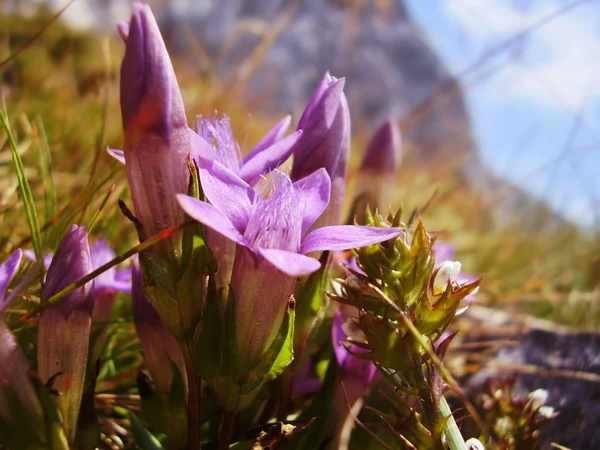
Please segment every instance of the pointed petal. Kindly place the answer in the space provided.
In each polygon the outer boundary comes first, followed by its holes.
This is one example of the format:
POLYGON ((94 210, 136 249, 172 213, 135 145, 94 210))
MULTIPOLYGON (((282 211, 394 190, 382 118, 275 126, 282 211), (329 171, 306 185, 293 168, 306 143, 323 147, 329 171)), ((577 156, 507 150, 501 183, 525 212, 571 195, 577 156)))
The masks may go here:
POLYGON ((221 234, 227 238, 243 246, 250 247, 246 240, 236 228, 232 221, 211 204, 201 201, 189 196, 178 194, 177 199, 183 210, 191 217, 201 223, 221 234))
POLYGON ((269 131, 265 135, 253 149, 248 153, 244 159, 244 161, 248 160, 252 158, 257 154, 269 147, 282 138, 289 127, 291 123, 291 117, 292 116, 288 115, 279 122, 269 131))
POLYGON ((298 277, 310 274, 318 270, 321 266, 320 262, 316 259, 292 252, 276 249, 258 249, 258 253, 279 270, 288 275, 294 277, 298 277))
POLYGON ((315 251, 330 250, 344 250, 352 248, 357 248, 385 241, 398 236, 403 230, 399 228, 384 228, 363 226, 345 225, 339 225, 320 228, 313 231, 303 240, 300 252, 304 254, 315 251))
POLYGON ((311 227, 326 209, 330 199, 331 182, 326 170, 321 168, 310 175, 294 183, 293 186, 299 197, 299 207, 302 212, 302 236, 304 236, 311 227))
POLYGON ((247 225, 251 212, 251 207, 254 202, 255 194, 253 189, 244 181, 220 163, 200 157, 197 162, 199 167, 200 179, 203 191, 210 203, 216 207, 221 213, 226 215, 240 233, 243 234, 247 225))
POLYGON ((250 185, 254 185, 259 181, 260 177, 270 171, 275 169, 285 162, 291 155, 295 145, 302 134, 302 131, 298 131, 276 142, 269 147, 251 156, 249 155, 244 159, 243 164, 239 172, 239 176, 250 185))
POLYGON ((6 290, 10 282, 17 271, 18 268, 23 255, 22 249, 18 249, 2 264, 0 264, 0 313, 4 306, 4 298, 6 290))
POLYGON ((124 152, 122 150, 114 149, 107 147, 106 152, 116 160, 122 164, 126 164, 124 152))
POLYGON ((194 130, 188 127, 188 133, 190 140, 190 147, 192 158, 196 159, 200 157, 206 158, 210 160, 214 160, 217 159, 217 155, 208 142, 194 131, 194 130))

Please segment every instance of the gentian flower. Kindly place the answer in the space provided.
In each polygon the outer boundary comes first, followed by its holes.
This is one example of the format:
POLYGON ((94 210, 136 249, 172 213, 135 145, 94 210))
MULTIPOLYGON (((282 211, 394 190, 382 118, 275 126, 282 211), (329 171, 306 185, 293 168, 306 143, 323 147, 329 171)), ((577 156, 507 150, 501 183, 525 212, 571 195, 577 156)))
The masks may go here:
POLYGON ((332 416, 330 420, 330 434, 334 436, 335 442, 332 448, 348 448, 343 444, 348 442, 354 423, 354 419, 359 413, 363 403, 362 399, 367 392, 377 372, 375 365, 370 360, 360 359, 353 355, 369 351, 347 342, 347 338, 357 342, 366 342, 366 338, 352 317, 345 319, 343 312, 338 310, 334 319, 332 330, 332 342, 337 363, 340 369, 340 382, 336 386, 336 391, 333 396, 334 405, 332 409, 332 416))
POLYGON ((388 117, 380 126, 371 138, 368 144, 367 149, 360 166, 360 171, 374 172, 380 174, 392 174, 396 171, 400 164, 401 158, 401 134, 397 123, 388 117))
POLYGON ((280 329, 288 301, 293 293, 297 278, 319 270, 320 261, 304 255, 314 251, 337 250, 367 245, 387 240, 399 234, 400 229, 350 226, 323 227, 306 234, 329 204, 331 184, 326 171, 321 169, 307 177, 294 183, 283 173, 274 173, 266 195, 259 195, 244 181, 218 162, 199 157, 200 177, 203 191, 210 203, 203 202, 185 195, 178 196, 179 203, 188 215, 231 240, 237 244, 231 285, 235 322, 235 344, 237 348, 239 373, 241 381, 259 364, 264 353, 280 329))
POLYGON ((197 121, 198 137, 202 139, 207 145, 199 142, 196 137, 192 137, 192 144, 195 148, 194 154, 198 154, 204 158, 218 161, 250 185, 254 185, 267 173, 277 168, 287 160, 291 155, 295 145, 302 134, 302 129, 284 137, 285 132, 289 126, 291 119, 288 115, 273 127, 253 149, 242 159, 239 147, 233 136, 229 118, 224 115, 220 117, 216 116, 211 119, 199 117, 197 121))
MULTIPOLYGON (((92 280, 53 304, 47 306, 40 316, 38 324, 38 341, 37 352, 39 376, 44 383, 55 376, 53 387, 62 393, 56 399, 63 418, 66 435, 71 446, 75 441, 83 387, 87 366, 91 320, 94 305, 92 280)), ((42 304, 46 303, 51 297, 89 273, 93 270, 86 228, 74 225, 61 241, 49 267, 41 295, 42 304)))
POLYGON ((16 395, 20 405, 26 413, 32 430, 35 434, 42 434, 44 429, 42 407, 34 388, 29 377, 30 366, 24 353, 17 343, 14 336, 6 324, 2 315, 4 310, 13 298, 12 294, 5 296, 8 286, 18 269, 22 256, 22 251, 18 248, 0 267, 0 420, 9 426, 15 425, 6 390, 11 389, 16 395))
POLYGON ((182 351, 174 335, 169 331, 160 318, 154 307, 143 291, 143 279, 139 264, 136 257, 132 266, 132 295, 133 317, 136 329, 144 354, 145 361, 153 381, 159 394, 167 401, 170 392, 175 369, 172 362, 179 368, 181 375, 185 381, 185 369, 182 351))
POLYGON ((326 73, 313 94, 298 123, 297 129, 304 131, 293 152, 294 160, 291 173, 291 180, 297 181, 308 176, 320 168, 325 168, 331 181, 331 200, 327 209, 315 224, 315 228, 323 226, 340 224, 346 180, 347 163, 349 158, 351 130, 349 110, 346 98, 343 93, 344 79, 335 79, 330 74, 326 73))
MULTIPOLYGON (((117 267, 112 267, 94 278, 94 292, 93 292, 95 307, 94 305, 93 321, 102 322, 110 320, 114 300, 117 292, 131 293, 132 288, 131 283, 132 274, 130 268, 118 270, 117 267)), ((93 270, 95 270, 114 259, 116 256, 115 252, 111 249, 105 239, 99 239, 90 246, 90 252, 93 270)))
MULTIPOLYGON (((191 150, 188 129, 183 102, 171 62, 153 14, 148 5, 134 4, 132 17, 129 26, 120 28, 122 35, 126 36, 126 50, 121 69, 121 81, 120 86, 122 121, 125 136, 124 159, 128 161, 125 165, 136 215, 143 227, 142 238, 150 236, 183 222, 183 213, 175 201, 175 193, 188 193, 189 175, 186 160, 191 150)), ((173 236, 158 246, 170 255, 180 253, 180 244, 177 236, 173 236)))
MULTIPOLYGON (((251 151, 242 159, 240 154, 239 147, 233 136, 229 118, 224 115, 210 119, 198 117, 198 135, 191 131, 191 140, 195 155, 200 155, 205 158, 218 161, 250 185, 256 184, 266 173, 277 168, 288 159, 302 131, 298 131, 283 138, 292 118, 288 116, 275 125, 251 151)), ((218 289, 227 289, 231 276, 235 251, 235 244, 213 230, 207 230, 208 244, 219 264, 219 268, 216 277, 216 281, 218 289)))
MULTIPOLYGON (((90 351, 90 359, 91 363, 95 363, 101 356, 105 344, 109 326, 103 323, 111 320, 112 310, 117 292, 131 293, 131 269, 129 268, 118 270, 117 267, 112 267, 94 278, 94 285, 93 292, 90 293, 94 300, 94 307, 92 320, 95 324, 92 329, 92 339, 93 345, 90 351)), ((90 246, 90 253, 93 270, 97 269, 117 257, 114 252, 108 245, 105 239, 99 239, 90 246)))
POLYGON ((363 200, 356 204, 355 214, 359 223, 363 223, 365 211, 367 204, 372 210, 389 204, 390 200, 386 194, 395 181, 395 175, 400 164, 401 154, 401 139, 400 130, 396 122, 388 117, 374 134, 369 142, 367 149, 360 166, 356 184, 356 198, 363 200))

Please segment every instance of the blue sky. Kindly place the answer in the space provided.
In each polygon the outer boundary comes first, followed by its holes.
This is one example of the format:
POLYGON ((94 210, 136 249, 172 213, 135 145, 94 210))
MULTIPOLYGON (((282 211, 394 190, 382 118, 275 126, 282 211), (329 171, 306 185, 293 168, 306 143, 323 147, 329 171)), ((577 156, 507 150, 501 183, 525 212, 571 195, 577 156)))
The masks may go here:
MULTIPOLYGON (((526 37, 517 44, 489 60, 476 71, 460 78, 466 92, 467 104, 484 163, 497 174, 523 187, 535 195, 545 199, 558 211, 570 220, 585 226, 598 226, 600 213, 600 1, 591 1, 567 12, 526 37)), ((517 33, 574 1, 564 0, 406 0, 411 15, 422 28, 435 49, 454 74, 461 74, 473 61, 517 33)))

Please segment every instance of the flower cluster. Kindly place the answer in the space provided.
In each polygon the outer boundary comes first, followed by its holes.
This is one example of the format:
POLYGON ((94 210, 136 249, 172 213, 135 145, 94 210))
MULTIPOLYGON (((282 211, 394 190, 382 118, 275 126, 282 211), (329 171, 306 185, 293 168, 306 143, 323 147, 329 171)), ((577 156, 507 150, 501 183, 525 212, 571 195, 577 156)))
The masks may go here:
MULTIPOLYGON (((379 369, 409 393, 423 395, 434 381, 424 378, 423 365, 429 363, 427 345, 438 342, 451 319, 459 312, 460 302, 475 291, 478 281, 457 278, 460 263, 446 262, 436 267, 433 241, 420 222, 414 230, 393 217, 364 215, 366 226, 341 223, 350 147, 350 117, 343 80, 325 73, 291 134, 291 117, 285 117, 243 156, 227 115, 199 116, 193 128, 189 127, 176 76, 154 16, 147 5, 135 4, 130 22, 118 25, 125 45, 120 84, 124 149, 108 151, 124 164, 134 209, 121 205, 123 213, 134 223, 140 243, 128 269, 116 270, 119 259, 103 238, 89 244, 87 228, 73 225, 44 263, 37 261, 33 268, 44 265, 37 328, 37 374, 30 374, 29 363, 5 323, 0 317, 0 432, 24 417, 39 424, 40 436, 33 436, 34 448, 93 448, 94 388, 118 291, 131 295, 131 311, 148 373, 137 375, 140 415, 151 430, 166 437, 166 447, 200 449, 200 431, 219 434, 220 448, 229 448, 237 414, 248 410, 239 423, 256 417, 288 419, 302 399, 292 387, 304 385, 302 376, 312 376, 311 387, 319 389, 328 412, 315 434, 321 441, 301 444, 298 448, 317 448, 332 440, 337 448, 346 448, 350 431, 379 369), (346 306, 328 306, 330 252, 353 251, 353 265, 330 296, 346 306), (405 318, 410 317, 425 343, 410 333, 405 318), (316 350, 307 343, 315 335, 328 344, 316 350), (315 360, 328 368, 316 375, 315 360), (220 428, 206 422, 223 418, 220 428), (274 391, 279 393, 272 402, 267 396, 274 391), (291 170, 282 169, 291 158, 291 170)), ((394 174, 400 163, 400 132, 393 120, 387 119, 370 141, 361 170, 379 175, 394 174)), ((4 296, 23 256, 19 249, 0 266, 0 313, 19 291, 18 286, 4 296)), ((371 205, 379 203, 383 184, 377 190, 365 192, 371 205)), ((280 427, 278 439, 289 439, 293 432, 280 427)), ((430 429, 440 421, 437 415, 426 423, 430 429)), ((136 427, 137 415, 131 415, 128 421, 136 427)))

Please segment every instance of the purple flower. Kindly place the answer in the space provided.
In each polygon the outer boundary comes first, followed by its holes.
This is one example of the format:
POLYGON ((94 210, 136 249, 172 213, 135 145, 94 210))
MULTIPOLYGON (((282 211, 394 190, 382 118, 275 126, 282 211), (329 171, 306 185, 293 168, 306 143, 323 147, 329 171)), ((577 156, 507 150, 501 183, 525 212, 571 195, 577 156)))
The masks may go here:
POLYGON ((0 264, 0 315, 5 307, 10 303, 13 298, 12 294, 6 297, 5 298, 6 291, 10 282, 16 273, 23 255, 23 253, 19 248, 2 264, 0 264))
POLYGON ((293 293, 297 277, 309 274, 319 269, 320 261, 304 255, 314 251, 343 249, 363 246, 387 240, 398 235, 401 230, 370 227, 342 226, 325 227, 306 234, 328 205, 330 193, 330 180, 325 170, 321 169, 294 184, 284 173, 275 172, 263 195, 259 195, 244 181, 218 162, 199 158, 200 180, 209 204, 184 195, 177 196, 180 204, 188 215, 231 240, 237 244, 231 286, 234 298, 235 338, 240 357, 239 366, 242 374, 246 374, 259 363, 261 357, 279 331, 288 301, 293 293))
POLYGON ((287 160, 291 155, 295 145, 302 134, 301 130, 286 137, 284 135, 291 120, 289 116, 283 119, 271 129, 255 147, 242 159, 238 145, 234 138, 229 119, 226 115, 220 117, 216 116, 210 119, 200 117, 197 122, 198 128, 197 137, 192 137, 192 144, 195 149, 193 153, 208 159, 214 159, 222 164, 250 185, 254 185, 267 173, 277 168, 287 160))
MULTIPOLYGON (((40 316, 38 324, 38 342, 37 351, 39 376, 44 383, 57 375, 52 386, 63 394, 56 399, 64 421, 67 438, 71 446, 75 442, 79 413, 88 357, 91 316, 94 306, 93 293, 93 282, 88 282, 54 304, 47 306, 40 316)), ((89 273, 93 270, 86 228, 74 225, 61 241, 49 267, 45 283, 42 290, 41 299, 42 304, 46 303, 51 297, 89 273)))
POLYGON ((299 120, 297 128, 304 131, 294 150, 294 160, 291 173, 291 179, 297 181, 308 176, 320 168, 325 168, 331 181, 331 201, 327 209, 314 227, 340 224, 345 189, 347 165, 350 148, 350 117, 347 101, 343 93, 344 79, 335 79, 327 72, 316 89, 312 97, 299 120))
MULTIPOLYGON (((114 300, 117 292, 131 293, 131 269, 123 269, 118 271, 116 267, 112 267, 95 278, 93 295, 95 304, 94 308, 93 319, 96 322, 102 322, 110 320, 114 300)), ((108 245, 105 239, 100 239, 90 246, 90 252, 93 270, 97 269, 117 257, 114 252, 108 245)))
POLYGON ((329 419, 329 434, 335 437, 332 446, 336 448, 346 448, 355 421, 355 417, 359 414, 363 404, 363 398, 367 392, 377 372, 376 368, 371 361, 360 359, 352 354, 364 353, 368 351, 344 341, 350 338, 355 341, 366 341, 366 337, 358 327, 354 318, 345 319, 342 311, 337 311, 332 328, 332 339, 336 360, 340 368, 340 382, 335 385, 333 396, 333 405, 331 415, 329 419))
MULTIPOLYGON (((148 5, 134 4, 129 27, 121 27, 123 34, 127 33, 126 50, 121 69, 121 81, 120 85, 122 120, 125 137, 124 157, 127 161, 126 168, 136 215, 143 227, 143 237, 152 235, 183 222, 183 213, 175 201, 175 194, 188 192, 189 177, 186 160, 190 151, 190 141, 183 102, 170 59, 153 14, 148 5)), ((166 250, 170 253, 179 253, 179 245, 176 237, 170 237, 166 250)))
POLYGON ((31 421, 32 430, 39 433, 43 432, 42 413, 42 408, 34 388, 29 378, 30 367, 26 357, 4 320, 2 316, 3 311, 12 299, 14 295, 5 296, 8 286, 18 269, 23 253, 19 248, 5 262, 0 265, 0 420, 10 425, 15 425, 9 406, 10 402, 7 397, 6 386, 13 390, 17 397, 20 404, 28 414, 27 419, 31 421))
MULTIPOLYGON (((289 116, 285 118, 275 125, 251 151, 242 160, 238 145, 233 136, 229 119, 224 115, 212 119, 198 118, 198 135, 191 131, 192 143, 195 155, 199 155, 207 159, 218 161, 250 185, 256 184, 266 173, 277 168, 288 159, 292 152, 294 145, 303 132, 299 131, 283 138, 291 120, 289 116)), ((216 275, 216 281, 218 289, 227 289, 231 276, 235 251, 235 244, 213 230, 207 230, 208 245, 215 255, 219 265, 219 269, 216 275)))
POLYGON ((393 174, 399 166, 401 157, 401 137, 400 130, 397 123, 390 118, 387 118, 374 134, 369 142, 367 149, 360 166, 360 171, 374 172, 378 174, 393 174))
POLYGON ((341 310, 338 310, 336 314, 332 328, 332 340, 337 362, 340 368, 342 381, 352 378, 360 382, 364 390, 362 393, 354 393, 359 398, 365 394, 378 370, 370 360, 359 359, 351 353, 357 354, 367 352, 366 350, 354 345, 344 342, 349 338, 358 341, 366 341, 365 337, 355 324, 352 318, 345 321, 341 310))
POLYGON ((137 333, 144 353, 146 364, 159 394, 166 400, 170 391, 175 369, 171 361, 175 363, 184 379, 185 369, 182 351, 175 337, 166 327, 160 318, 154 307, 143 291, 143 279, 139 264, 136 257, 132 266, 132 296, 133 316, 137 333))

